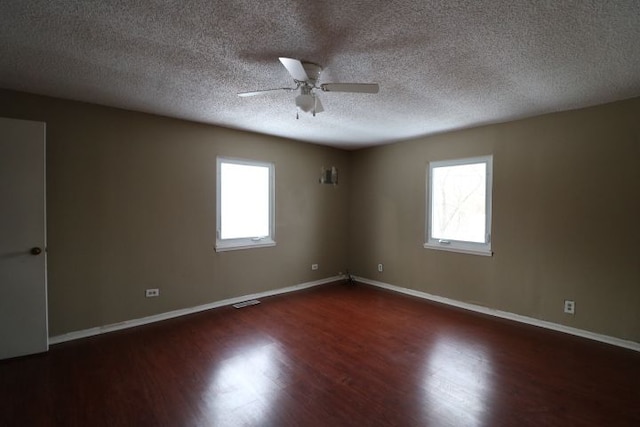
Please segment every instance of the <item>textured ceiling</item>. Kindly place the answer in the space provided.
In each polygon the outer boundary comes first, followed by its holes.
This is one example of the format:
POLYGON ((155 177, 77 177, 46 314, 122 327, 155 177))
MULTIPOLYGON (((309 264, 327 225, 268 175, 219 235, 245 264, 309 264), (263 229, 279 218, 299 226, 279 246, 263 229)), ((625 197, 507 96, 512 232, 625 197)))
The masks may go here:
POLYGON ((3 0, 0 4, 0 87, 169 116, 345 148, 355 148, 387 143, 440 132, 640 96, 640 0, 594 0, 557 1, 491 0, 448 1, 444 0, 333 0, 315 1, 293 0, 142 0, 120 1, 98 0, 3 0), (319 82, 379 82, 380 94, 320 93, 325 111, 315 117, 304 113, 296 120, 295 93, 281 92, 241 99, 236 92, 294 86, 278 57, 285 56, 318 63, 324 67, 319 82))

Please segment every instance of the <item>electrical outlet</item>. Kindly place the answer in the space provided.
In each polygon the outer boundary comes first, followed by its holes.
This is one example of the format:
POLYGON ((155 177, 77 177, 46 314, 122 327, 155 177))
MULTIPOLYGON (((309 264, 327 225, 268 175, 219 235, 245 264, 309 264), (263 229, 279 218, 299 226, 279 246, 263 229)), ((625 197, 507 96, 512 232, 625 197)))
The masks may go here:
POLYGON ((312 270, 318 270, 319 266, 318 264, 312 264, 311 267, 312 270))
POLYGON ((383 272, 383 264, 381 263, 379 263, 377 267, 378 272, 383 272))
POLYGON ((571 314, 575 314, 575 301, 571 300, 565 300, 564 303, 564 313, 571 314))
POLYGON ((159 289, 155 288, 156 289, 146 289, 145 294, 146 297, 158 297, 159 295, 159 289))

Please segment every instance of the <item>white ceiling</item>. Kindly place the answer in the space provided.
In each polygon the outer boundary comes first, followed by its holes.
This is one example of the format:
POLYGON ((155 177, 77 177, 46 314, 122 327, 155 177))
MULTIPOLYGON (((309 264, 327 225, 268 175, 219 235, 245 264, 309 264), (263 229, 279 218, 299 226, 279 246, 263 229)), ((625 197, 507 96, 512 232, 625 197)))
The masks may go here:
POLYGON ((398 141, 440 132, 640 96, 640 0, 607 0, 480 0, 458 1, 436 0, 331 0, 315 1, 293 0, 129 0, 3 0, 0 4, 0 87, 146 112, 350 149, 398 141), (290 86, 294 83, 278 60, 280 55, 318 63, 324 67, 319 82, 378 82, 380 94, 320 93, 326 111, 314 117, 304 113, 296 121, 295 92, 278 92, 256 97, 239 98, 237 92, 290 86))

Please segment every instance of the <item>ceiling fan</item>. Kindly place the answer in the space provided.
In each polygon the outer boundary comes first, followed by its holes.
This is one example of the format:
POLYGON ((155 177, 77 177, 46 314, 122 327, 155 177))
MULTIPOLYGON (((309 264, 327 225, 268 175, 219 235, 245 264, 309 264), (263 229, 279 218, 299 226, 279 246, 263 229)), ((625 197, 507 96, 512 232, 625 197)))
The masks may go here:
POLYGON ((281 57, 279 59, 291 76, 295 83, 295 87, 288 87, 237 93, 241 97, 246 97, 260 95, 276 91, 301 91, 295 100, 298 110, 315 115, 320 112, 324 111, 320 100, 314 91, 319 90, 326 92, 374 93, 379 92, 379 85, 376 83, 329 83, 317 84, 322 68, 320 65, 308 62, 302 62, 296 59, 281 57))

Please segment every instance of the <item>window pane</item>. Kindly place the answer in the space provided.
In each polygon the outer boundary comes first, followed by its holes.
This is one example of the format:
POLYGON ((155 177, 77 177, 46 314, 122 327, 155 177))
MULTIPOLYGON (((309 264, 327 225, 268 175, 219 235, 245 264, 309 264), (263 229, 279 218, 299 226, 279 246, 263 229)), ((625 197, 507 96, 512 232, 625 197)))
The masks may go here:
POLYGON ((269 236, 269 167, 228 163, 221 163, 220 185, 221 215, 221 239, 227 239, 261 237, 269 236))
POLYGON ((432 212, 430 227, 433 239, 454 240, 482 243, 486 243, 486 162, 473 164, 437 167, 432 168, 432 212))

